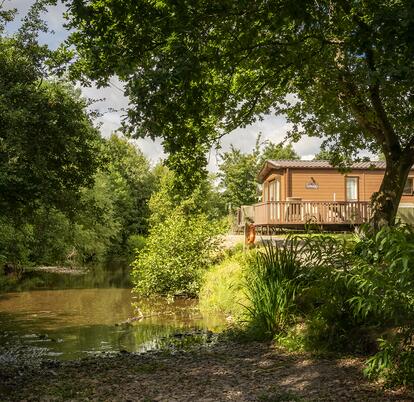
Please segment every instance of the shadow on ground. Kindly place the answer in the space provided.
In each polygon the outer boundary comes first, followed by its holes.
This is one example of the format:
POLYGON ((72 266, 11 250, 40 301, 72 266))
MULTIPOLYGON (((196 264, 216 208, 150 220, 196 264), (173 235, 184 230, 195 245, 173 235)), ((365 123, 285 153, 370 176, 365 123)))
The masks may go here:
POLYGON ((131 401, 318 401, 413 401, 413 396, 406 390, 383 390, 380 385, 368 382, 361 374, 363 359, 353 358, 332 360, 311 358, 309 355, 287 354, 274 349, 271 345, 254 343, 249 344, 221 343, 212 348, 189 352, 180 352, 173 354, 159 352, 140 355, 122 353, 114 357, 96 358, 67 363, 44 363, 40 369, 0 370, 0 394, 8 396, 5 400, 79 400, 131 401))

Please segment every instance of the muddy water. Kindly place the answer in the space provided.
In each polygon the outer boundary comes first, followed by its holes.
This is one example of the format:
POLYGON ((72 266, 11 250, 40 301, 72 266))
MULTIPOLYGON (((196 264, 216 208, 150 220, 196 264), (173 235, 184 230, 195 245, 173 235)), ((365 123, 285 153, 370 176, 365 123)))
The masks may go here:
POLYGON ((218 331, 224 327, 224 317, 211 315, 203 316, 199 311, 194 300, 177 300, 172 302, 162 299, 148 300, 135 298, 130 288, 120 287, 126 285, 124 280, 111 282, 112 287, 108 287, 108 276, 112 275, 113 271, 105 274, 99 273, 101 280, 92 284, 96 287, 90 287, 90 278, 67 278, 62 282, 61 277, 55 285, 59 289, 54 289, 50 277, 44 282, 39 282, 45 289, 0 294, 0 362, 16 359, 53 358, 62 360, 72 359, 105 352, 116 352, 124 350, 131 352, 143 351, 156 348, 165 337, 177 333, 185 333, 189 331, 218 331), (141 320, 125 323, 129 319, 138 315, 137 308, 145 316, 141 320))

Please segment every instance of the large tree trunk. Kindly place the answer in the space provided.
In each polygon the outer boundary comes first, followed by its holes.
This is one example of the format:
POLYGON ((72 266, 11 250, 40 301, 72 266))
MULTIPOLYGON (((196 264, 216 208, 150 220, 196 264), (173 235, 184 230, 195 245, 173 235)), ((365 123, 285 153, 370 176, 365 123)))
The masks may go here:
POLYGON ((408 175, 413 163, 411 155, 410 156, 402 154, 396 157, 391 157, 387 158, 385 174, 379 190, 378 192, 373 194, 372 201, 373 214, 371 220, 371 222, 375 229, 378 229, 386 225, 391 226, 395 224, 395 220, 398 208, 408 175))

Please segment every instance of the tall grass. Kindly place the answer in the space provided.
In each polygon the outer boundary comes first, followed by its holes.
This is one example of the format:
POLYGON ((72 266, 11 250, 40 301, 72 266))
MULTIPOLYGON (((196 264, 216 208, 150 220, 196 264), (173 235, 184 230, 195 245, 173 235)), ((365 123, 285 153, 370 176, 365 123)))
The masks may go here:
POLYGON ((202 286, 199 295, 199 306, 201 311, 206 314, 213 312, 223 313, 229 318, 236 320, 243 313, 243 307, 246 303, 244 292, 244 271, 245 255, 241 252, 236 252, 235 255, 228 256, 222 261, 211 268, 205 273, 202 286))
POLYGON ((249 270, 246 282, 246 292, 248 301, 247 312, 247 320, 250 332, 258 338, 271 338, 276 333, 283 331, 292 321, 297 311, 296 297, 307 284, 307 274, 301 269, 300 250, 301 246, 299 240, 294 237, 287 237, 284 242, 282 247, 276 247, 270 244, 266 245, 263 249, 256 252, 249 263, 249 270))

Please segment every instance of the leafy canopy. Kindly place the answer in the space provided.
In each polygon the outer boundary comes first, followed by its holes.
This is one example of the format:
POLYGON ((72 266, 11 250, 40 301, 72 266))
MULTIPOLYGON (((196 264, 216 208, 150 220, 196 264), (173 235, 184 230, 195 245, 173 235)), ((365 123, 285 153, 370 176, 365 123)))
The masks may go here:
POLYGON ((29 212, 42 204, 68 210, 72 209, 79 194, 79 188, 93 185, 93 176, 101 162, 99 155, 101 144, 99 133, 92 124, 92 118, 87 110, 87 101, 81 97, 80 92, 67 82, 57 80, 48 62, 54 59, 54 54, 45 46, 39 45, 37 40, 38 32, 45 29, 38 16, 42 5, 33 7, 18 33, 7 37, 1 28, 2 21, 13 19, 11 15, 0 10, 0 192, 0 208, 2 213, 15 216, 29 212))
POLYGON ((154 189, 154 176, 151 171, 150 163, 140 149, 126 139, 113 134, 105 143, 104 151, 107 161, 104 171, 108 177, 109 186, 108 190, 113 198, 117 215, 122 222, 123 233, 122 234, 124 243, 132 233, 146 233, 148 228, 148 222, 149 214, 148 201, 154 189))
POLYGON ((294 139, 303 133, 313 136, 325 136, 325 143, 338 152, 355 155, 360 148, 375 150, 382 148, 386 155, 398 151, 412 152, 414 145, 413 114, 414 6, 411 0, 321 1, 308 0, 297 2, 283 0, 261 1, 168 1, 130 0, 120 3, 115 0, 92 0, 88 2, 68 1, 70 27, 76 29, 69 42, 76 45, 78 58, 71 72, 84 80, 92 79, 104 86, 114 73, 127 83, 126 92, 131 100, 126 129, 136 136, 162 137, 167 152, 171 153, 170 163, 186 173, 205 164, 204 152, 217 138, 237 127, 248 125, 265 113, 284 113, 294 125, 291 133, 294 139))

